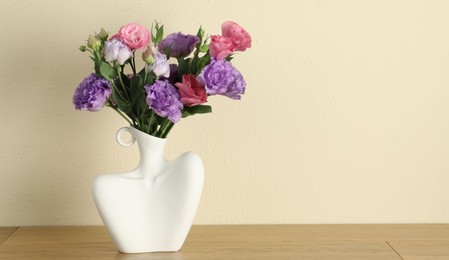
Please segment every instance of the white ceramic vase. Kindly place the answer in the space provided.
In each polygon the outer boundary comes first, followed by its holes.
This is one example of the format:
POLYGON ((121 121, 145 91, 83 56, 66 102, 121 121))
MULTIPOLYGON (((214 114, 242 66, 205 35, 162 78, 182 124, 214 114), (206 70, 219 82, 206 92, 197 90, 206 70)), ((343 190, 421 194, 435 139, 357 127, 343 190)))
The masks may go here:
POLYGON ((194 219, 201 196, 204 178, 204 170, 202 162, 199 156, 191 152, 186 152, 173 161, 167 161, 164 156, 164 151, 166 139, 158 138, 144 133, 132 127, 123 127, 117 132, 116 139, 119 144, 126 147, 130 146, 137 140, 140 152, 140 162, 136 169, 129 172, 98 176, 93 182, 93 195, 96 206, 102 219, 119 251, 125 253, 163 252, 180 250, 187 236, 194 219), (129 132, 133 138, 127 142, 122 140, 121 135, 124 131, 129 132))

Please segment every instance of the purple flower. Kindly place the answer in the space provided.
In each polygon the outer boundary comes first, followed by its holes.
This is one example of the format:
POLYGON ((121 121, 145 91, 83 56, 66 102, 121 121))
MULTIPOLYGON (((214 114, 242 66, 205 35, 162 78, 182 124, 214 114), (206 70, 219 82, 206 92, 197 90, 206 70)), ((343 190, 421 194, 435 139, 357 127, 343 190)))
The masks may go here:
POLYGON ((188 56, 194 50, 195 46, 201 40, 197 36, 191 35, 185 35, 179 32, 177 33, 173 33, 169 35, 158 44, 158 48, 161 53, 165 53, 165 50, 168 49, 170 50, 170 56, 175 58, 184 57, 188 56))
POLYGON ((178 69, 178 65, 174 64, 170 64, 169 66, 170 70, 170 74, 168 78, 164 78, 167 79, 171 84, 175 85, 174 84, 180 81, 179 78, 178 69))
POLYGON ((97 77, 93 72, 81 82, 76 89, 73 98, 73 104, 75 105, 75 109, 85 111, 85 110, 92 111, 97 111, 102 109, 112 92, 108 81, 101 77, 97 77))
POLYGON ((238 70, 233 67, 231 63, 225 60, 216 60, 212 59, 210 64, 203 68, 199 76, 200 80, 204 82, 206 89, 207 95, 216 95, 218 94, 226 96, 233 99, 239 99, 242 97, 238 94, 244 94, 245 90, 246 83, 241 74, 238 70))
POLYGON ((176 88, 166 80, 157 80, 151 85, 146 85, 145 88, 147 92, 147 96, 146 101, 149 107, 158 115, 162 117, 168 117, 168 119, 174 123, 176 123, 180 120, 182 113, 183 105, 180 101, 180 97, 178 93, 176 88))

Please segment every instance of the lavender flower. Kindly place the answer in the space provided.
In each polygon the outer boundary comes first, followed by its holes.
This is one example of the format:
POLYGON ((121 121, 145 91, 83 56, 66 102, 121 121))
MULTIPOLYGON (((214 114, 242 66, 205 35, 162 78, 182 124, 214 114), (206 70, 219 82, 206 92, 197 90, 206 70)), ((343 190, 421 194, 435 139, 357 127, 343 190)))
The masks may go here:
POLYGON ((203 68, 199 76, 200 80, 204 82, 206 89, 207 95, 216 95, 218 94, 226 96, 232 99, 239 99, 242 97, 238 94, 244 94, 246 85, 246 83, 241 74, 238 70, 233 67, 231 63, 225 60, 216 60, 212 59, 210 64, 203 68))
POLYGON ((97 77, 93 72, 81 82, 76 89, 73 98, 73 104, 75 105, 75 109, 85 111, 85 110, 92 111, 97 111, 102 109, 112 92, 108 81, 101 77, 97 77))
POLYGON ((171 84, 176 85, 174 84, 180 81, 179 78, 178 69, 178 65, 174 64, 170 64, 169 66, 170 70, 170 74, 168 78, 163 78, 166 79, 171 83, 171 84))
POLYGON ((105 60, 109 62, 113 61, 117 61, 120 65, 123 65, 132 55, 132 53, 129 47, 118 39, 117 38, 113 38, 112 40, 106 41, 104 46, 103 53, 105 60))
POLYGON ((170 56, 176 58, 185 57, 189 55, 194 50, 195 46, 201 40, 197 36, 191 35, 185 35, 180 32, 176 33, 173 33, 169 35, 158 44, 158 48, 161 53, 165 53, 165 50, 168 49, 170 50, 170 56))
POLYGON ((158 52, 153 54, 154 62, 150 68, 150 69, 157 77, 161 76, 165 77, 169 77, 170 75, 170 68, 169 63, 167 59, 166 55, 163 54, 158 52))
POLYGON ((147 92, 147 96, 146 101, 149 107, 158 115, 162 117, 168 117, 168 119, 174 123, 176 123, 180 120, 182 113, 183 106, 180 101, 180 97, 175 87, 166 80, 157 80, 151 85, 146 85, 145 88, 147 92))

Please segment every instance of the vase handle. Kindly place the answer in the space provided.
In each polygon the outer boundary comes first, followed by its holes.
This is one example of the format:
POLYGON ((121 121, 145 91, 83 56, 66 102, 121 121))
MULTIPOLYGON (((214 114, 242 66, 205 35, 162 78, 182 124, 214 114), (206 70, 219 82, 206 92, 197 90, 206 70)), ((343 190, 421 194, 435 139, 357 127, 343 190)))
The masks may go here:
POLYGON ((124 147, 129 147, 133 145, 136 139, 135 138, 132 134, 129 127, 123 127, 119 129, 116 134, 116 140, 118 144, 124 147), (129 141, 126 141, 122 140, 121 135, 124 131, 128 132, 130 134, 131 138, 129 141))

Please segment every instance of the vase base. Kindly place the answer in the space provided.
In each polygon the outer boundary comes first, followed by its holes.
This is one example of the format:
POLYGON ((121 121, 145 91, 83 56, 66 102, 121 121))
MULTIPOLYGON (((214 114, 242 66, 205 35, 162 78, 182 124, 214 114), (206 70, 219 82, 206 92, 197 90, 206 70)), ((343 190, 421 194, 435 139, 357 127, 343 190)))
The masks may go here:
POLYGON ((204 168, 200 157, 195 153, 187 152, 170 161, 165 160, 163 152, 165 144, 165 139, 156 138, 132 128, 123 128, 131 133, 138 143, 141 156, 138 167, 132 171, 124 173, 108 174, 96 177, 93 184, 93 197, 100 216, 119 252, 126 253, 169 252, 175 252, 180 250, 187 236, 194 219, 201 195, 204 179, 204 168))
POLYGON ((175 250, 167 249, 144 249, 142 250, 118 250, 119 253, 124 254, 137 254, 154 253, 173 253, 178 252, 182 249, 175 250))

